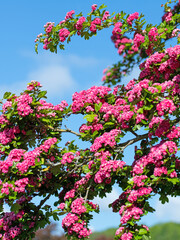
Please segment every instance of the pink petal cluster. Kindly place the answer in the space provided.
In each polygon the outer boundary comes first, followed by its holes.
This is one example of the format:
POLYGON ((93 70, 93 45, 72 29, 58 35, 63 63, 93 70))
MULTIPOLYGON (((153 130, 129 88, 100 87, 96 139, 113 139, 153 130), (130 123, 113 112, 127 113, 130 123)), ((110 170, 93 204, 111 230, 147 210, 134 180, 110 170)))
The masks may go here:
POLYGON ((33 100, 32 97, 29 96, 29 94, 24 94, 22 95, 21 95, 17 98, 14 100, 17 102, 17 106, 18 114, 21 116, 26 116, 30 114, 31 113, 33 113, 33 110, 29 104, 32 103, 33 100))
POLYGON ((85 203, 83 198, 78 198, 74 200, 71 205, 71 212, 77 214, 77 215, 81 215, 81 214, 86 212, 87 210, 84 205, 84 203, 85 203))
POLYGON ((102 145, 106 146, 108 145, 112 147, 114 147, 116 144, 115 138, 120 132, 121 134, 121 131, 117 129, 114 129, 109 132, 106 132, 102 135, 101 136, 96 138, 93 144, 91 145, 90 150, 92 152, 96 152, 100 147, 101 149, 102 145))
POLYGON ((96 103, 98 104, 102 102, 104 97, 106 96, 111 89, 107 87, 99 86, 101 87, 94 86, 89 89, 85 91, 85 90, 82 91, 78 93, 76 91, 73 95, 73 102, 71 107, 73 112, 73 113, 78 112, 83 108, 86 103, 88 103, 94 105, 96 103))
POLYGON ((82 16, 82 17, 79 18, 75 25, 75 26, 77 30, 81 30, 83 26, 83 24, 86 20, 86 18, 82 16))
POLYGON ((70 31, 64 28, 63 28, 59 30, 59 38, 60 42, 64 42, 69 35, 70 33, 70 31))
POLYGON ((139 13, 137 12, 134 13, 129 15, 127 19, 127 23, 130 25, 132 25, 132 23, 134 19, 138 19, 139 17, 139 13))
POLYGON ((65 21, 69 19, 70 19, 74 18, 71 16, 76 12, 73 10, 72 9, 69 13, 68 11, 65 17, 65 21))

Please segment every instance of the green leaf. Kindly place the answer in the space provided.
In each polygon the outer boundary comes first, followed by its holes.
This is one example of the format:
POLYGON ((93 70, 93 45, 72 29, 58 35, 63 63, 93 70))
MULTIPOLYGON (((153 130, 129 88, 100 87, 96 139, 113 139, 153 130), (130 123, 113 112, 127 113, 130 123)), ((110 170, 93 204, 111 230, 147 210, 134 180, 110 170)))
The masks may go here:
POLYGON ((84 173, 86 173, 90 172, 90 170, 88 166, 89 165, 83 165, 83 167, 82 168, 84 173))
POLYGON ((93 121, 96 116, 96 114, 90 114, 92 115, 88 115, 84 116, 84 120, 85 119, 89 122, 93 122, 93 121))
POLYGON ((65 212, 58 212, 58 215, 61 216, 67 213, 65 212))
POLYGON ((11 93, 12 92, 5 92, 3 96, 3 99, 8 99, 10 97, 11 93))
POLYGON ((102 105, 102 103, 98 103, 100 104, 95 104, 95 111, 98 112, 99 112, 100 109, 102 105))
POLYGON ((107 6, 103 4, 99 7, 99 11, 100 10, 107 7, 107 6))
POLYGON ((17 214, 21 208, 21 205, 17 203, 14 203, 11 207, 11 211, 17 214))
POLYGON ((139 234, 142 235, 146 234, 147 232, 148 231, 144 228, 142 228, 139 230, 139 234))
POLYGON ((104 127, 109 127, 114 125, 114 123, 112 122, 106 122, 104 125, 104 127))
POLYGON ((151 238, 145 235, 143 235, 142 240, 150 240, 151 238))
POLYGON ((40 228, 44 228, 47 223, 47 222, 44 218, 44 220, 38 222, 38 224, 40 228))
POLYGON ((168 182, 172 182, 174 184, 179 183, 180 181, 178 178, 168 178, 168 180, 167 178, 168 182))
POLYGON ((38 43, 36 43, 35 46, 35 51, 38 55, 38 43))
POLYGON ((38 94, 38 98, 42 98, 46 96, 45 95, 47 94, 47 91, 42 91, 38 94))
POLYGON ((52 166, 51 171, 55 176, 59 174, 61 171, 60 167, 58 166, 54 167, 53 168, 52 166))

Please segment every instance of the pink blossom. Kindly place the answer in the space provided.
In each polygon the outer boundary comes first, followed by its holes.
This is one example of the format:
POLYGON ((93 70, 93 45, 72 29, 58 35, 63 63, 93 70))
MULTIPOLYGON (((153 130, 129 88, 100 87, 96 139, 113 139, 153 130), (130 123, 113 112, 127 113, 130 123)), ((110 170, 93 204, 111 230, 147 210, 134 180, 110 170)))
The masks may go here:
POLYGON ((83 26, 83 24, 86 20, 86 18, 82 16, 82 18, 81 16, 77 22, 76 22, 75 26, 77 30, 81 30, 83 26))
POLYGON ((92 8, 92 12, 94 12, 96 10, 97 6, 97 4, 94 4, 90 7, 92 8))
POLYGON ((126 233, 122 234, 121 238, 119 239, 124 240, 131 240, 133 236, 133 234, 129 232, 130 233, 126 233))
POLYGON ((72 9, 69 13, 68 11, 65 17, 65 21, 69 19, 70 19, 74 18, 71 16, 76 12, 73 10, 72 9))
POLYGON ((156 27, 155 27, 151 28, 151 29, 148 34, 148 36, 150 41, 157 41, 158 31, 156 27))
POLYGON ((60 29, 59 34, 59 36, 60 42, 64 42, 69 35, 70 33, 67 29, 64 28, 60 29))
POLYGON ((132 25, 132 22, 134 19, 138 19, 139 17, 139 13, 137 12, 134 13, 129 15, 127 19, 127 23, 130 25, 132 25))

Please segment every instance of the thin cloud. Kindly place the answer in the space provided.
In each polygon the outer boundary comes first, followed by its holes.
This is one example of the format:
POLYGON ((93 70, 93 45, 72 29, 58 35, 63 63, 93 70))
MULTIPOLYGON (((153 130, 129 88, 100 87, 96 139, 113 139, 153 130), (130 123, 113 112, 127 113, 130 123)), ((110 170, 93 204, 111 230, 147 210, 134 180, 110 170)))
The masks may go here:
POLYGON ((106 63, 106 59, 91 57, 93 56, 88 56, 86 57, 73 54, 64 55, 58 54, 52 54, 48 52, 43 52, 37 55, 34 54, 34 53, 26 51, 24 51, 21 53, 23 57, 29 58, 36 62, 38 65, 59 64, 65 66, 75 66, 79 68, 83 68, 92 67, 106 63))
POLYGON ((107 206, 111 203, 116 200, 119 196, 120 195, 118 191, 114 188, 113 188, 112 192, 105 195, 107 196, 103 198, 97 197, 93 200, 93 202, 99 204, 100 208, 100 210, 113 211, 107 206))
POLYGON ((180 197, 169 197, 169 202, 164 204, 162 204, 158 201, 156 205, 156 216, 159 220, 160 221, 167 221, 180 222, 180 215, 178 210, 180 209, 180 197))
POLYGON ((26 85, 25 81, 18 81, 20 82, 16 82, 11 84, 0 84, 0 98, 2 99, 5 92, 10 92, 15 94, 18 95, 25 89, 26 89, 26 85))
POLYGON ((43 88, 47 90, 48 92, 48 96, 53 97, 60 97, 64 96, 74 88, 75 86, 76 85, 74 80, 69 71, 68 67, 66 67, 59 65, 48 65, 46 66, 42 66, 28 74, 28 81, 35 80, 40 82, 43 86, 43 88))

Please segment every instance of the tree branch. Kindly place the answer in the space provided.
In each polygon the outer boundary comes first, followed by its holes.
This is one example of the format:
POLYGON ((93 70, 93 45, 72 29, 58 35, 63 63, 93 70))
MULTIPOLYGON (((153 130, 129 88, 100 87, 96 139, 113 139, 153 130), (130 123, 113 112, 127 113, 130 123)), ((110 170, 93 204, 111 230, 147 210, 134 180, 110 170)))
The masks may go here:
POLYGON ((82 135, 70 129, 65 126, 66 128, 67 129, 55 128, 54 128, 50 126, 47 127, 50 129, 51 129, 56 132, 68 132, 74 134, 79 137, 82 135))
POLYGON ((136 143, 134 142, 138 142, 138 141, 148 137, 148 133, 141 135, 139 135, 135 138, 127 141, 118 145, 118 147, 114 150, 118 152, 119 151, 123 152, 125 148, 132 144, 136 143))

